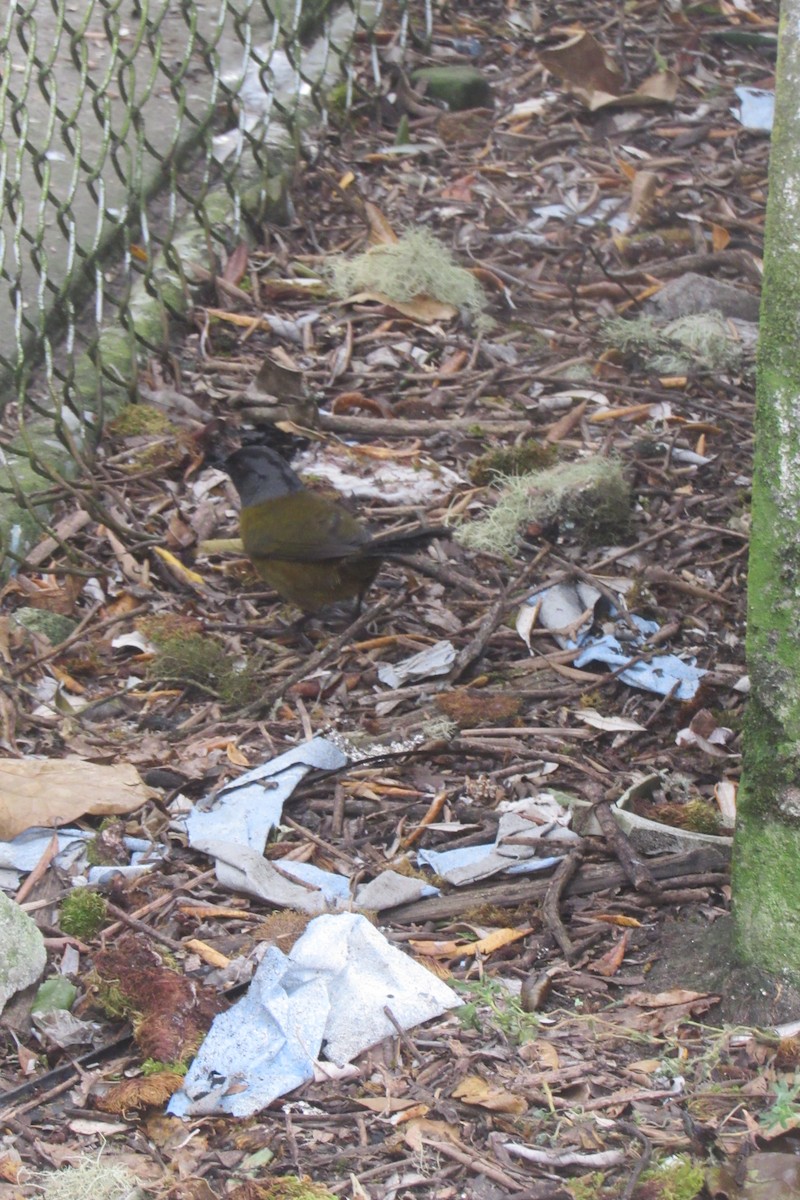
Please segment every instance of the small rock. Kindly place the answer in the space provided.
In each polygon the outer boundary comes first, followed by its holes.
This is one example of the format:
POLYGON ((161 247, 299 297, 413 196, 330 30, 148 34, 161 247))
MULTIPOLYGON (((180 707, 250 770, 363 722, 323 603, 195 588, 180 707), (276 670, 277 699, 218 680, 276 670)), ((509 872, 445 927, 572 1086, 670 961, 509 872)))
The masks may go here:
POLYGON ((694 273, 688 273, 670 281, 649 302, 649 306, 657 309, 659 315, 668 320, 673 320, 687 315, 703 313, 714 310, 726 317, 751 322, 758 322, 760 301, 758 296, 728 283, 694 273))
POLYGON ((29 986, 39 978, 46 964, 46 952, 42 936, 36 924, 23 910, 0 891, 0 1013, 10 997, 29 986))

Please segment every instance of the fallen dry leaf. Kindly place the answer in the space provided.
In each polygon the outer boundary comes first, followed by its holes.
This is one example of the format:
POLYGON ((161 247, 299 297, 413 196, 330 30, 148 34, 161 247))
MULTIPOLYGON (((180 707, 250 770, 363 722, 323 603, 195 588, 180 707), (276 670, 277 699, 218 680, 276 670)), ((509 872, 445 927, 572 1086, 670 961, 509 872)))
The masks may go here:
POLYGON ((438 1141, 443 1140, 451 1143, 456 1146, 461 1145, 455 1126, 443 1121, 422 1118, 408 1123, 403 1132, 404 1139, 408 1148, 416 1152, 421 1151, 426 1141, 438 1141))
POLYGON ((42 760, 38 759, 4 760, 0 763, 0 838, 9 841, 25 830, 34 826, 53 826, 67 824, 85 815, 110 815, 130 813, 158 794, 142 782, 137 770, 129 764, 99 765, 71 756, 62 759, 42 760))
POLYGON ((622 964, 630 936, 630 931, 626 929, 620 938, 608 952, 590 966, 590 969, 606 977, 612 977, 619 969, 622 964))
POLYGON ((454 319, 458 315, 458 311, 454 306, 426 296, 418 296, 406 301, 399 301, 377 291, 363 291, 347 297, 346 304, 356 304, 373 302, 392 310, 420 324, 427 325, 454 319))
POLYGON ((521 1096, 515 1095, 503 1088, 492 1084, 475 1075, 471 1075, 464 1078, 456 1087, 451 1094, 453 1098, 460 1099, 465 1103, 481 1107, 493 1111, 519 1115, 526 1111, 528 1106, 527 1101, 521 1096))

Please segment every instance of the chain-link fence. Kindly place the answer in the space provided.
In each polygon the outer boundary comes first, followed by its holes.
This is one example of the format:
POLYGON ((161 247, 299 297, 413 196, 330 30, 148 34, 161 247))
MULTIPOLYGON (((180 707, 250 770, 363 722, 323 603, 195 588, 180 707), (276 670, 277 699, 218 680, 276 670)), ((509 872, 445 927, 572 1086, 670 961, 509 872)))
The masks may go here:
MULTIPOLYGON (((333 88, 339 103, 347 103, 350 53, 356 39, 372 55, 376 87, 381 74, 374 33, 379 27, 398 44, 405 38, 406 0, 351 0, 341 5, 329 0, 157 0, 20 0, 10 4, 0 26, 0 399, 3 451, 12 450, 10 482, 0 478, 0 491, 32 516, 24 470, 68 451, 78 457, 109 411, 135 389, 137 359, 142 350, 163 350, 171 315, 185 313, 191 303, 192 266, 204 261, 210 271, 220 241, 232 244, 257 221, 286 212, 288 169, 311 126, 325 119, 333 88)), ((0 513, 4 549, 14 551, 16 526, 0 513)))

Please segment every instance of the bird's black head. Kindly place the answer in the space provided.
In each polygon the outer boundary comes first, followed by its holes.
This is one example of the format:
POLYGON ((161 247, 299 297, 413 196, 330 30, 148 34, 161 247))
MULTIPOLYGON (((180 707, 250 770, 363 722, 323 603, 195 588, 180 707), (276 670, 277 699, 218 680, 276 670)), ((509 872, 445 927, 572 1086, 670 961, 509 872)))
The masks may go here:
POLYGON ((262 446, 246 446, 232 453, 225 461, 225 469, 230 476, 239 494, 243 507, 249 507, 258 503, 303 490, 304 485, 288 464, 277 452, 262 446))

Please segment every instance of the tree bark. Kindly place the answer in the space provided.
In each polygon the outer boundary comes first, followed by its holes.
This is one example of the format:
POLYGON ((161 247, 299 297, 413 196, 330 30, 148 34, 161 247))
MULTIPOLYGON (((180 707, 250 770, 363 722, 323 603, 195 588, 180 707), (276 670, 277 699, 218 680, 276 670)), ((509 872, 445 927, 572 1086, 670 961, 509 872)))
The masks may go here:
POLYGON ((733 904, 736 949, 742 960, 773 973, 787 969, 800 978, 800 106, 800 0, 783 0, 780 20, 775 112, 770 165, 756 396, 756 447, 753 484, 751 549, 749 562, 747 650, 751 689, 744 734, 744 756, 733 857, 733 904))

